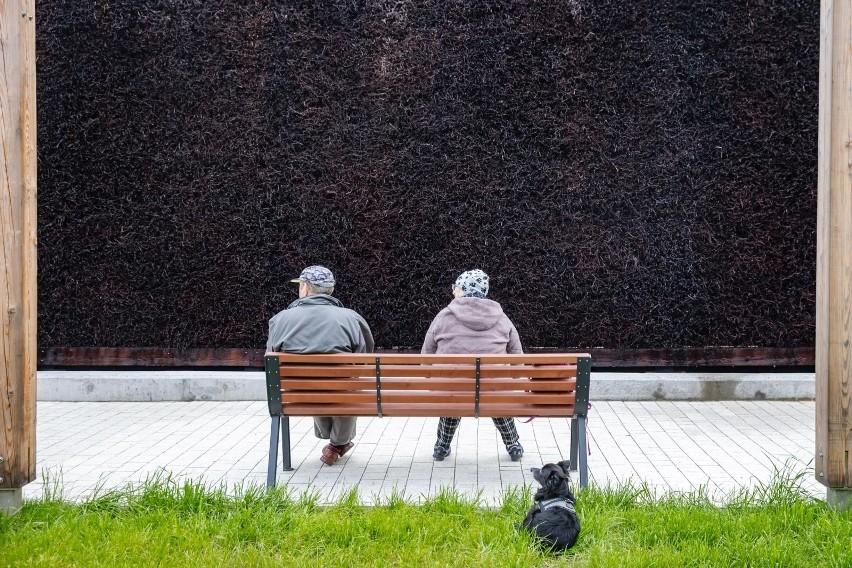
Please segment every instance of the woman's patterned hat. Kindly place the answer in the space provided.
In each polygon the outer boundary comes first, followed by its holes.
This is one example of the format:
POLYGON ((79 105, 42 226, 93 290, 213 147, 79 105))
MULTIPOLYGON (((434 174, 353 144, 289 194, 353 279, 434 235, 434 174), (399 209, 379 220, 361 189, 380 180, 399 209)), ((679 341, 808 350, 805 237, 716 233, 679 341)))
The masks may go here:
POLYGON ((455 287, 460 288, 466 297, 486 298, 489 288, 489 277, 484 271, 477 269, 464 272, 460 275, 455 282, 455 287))

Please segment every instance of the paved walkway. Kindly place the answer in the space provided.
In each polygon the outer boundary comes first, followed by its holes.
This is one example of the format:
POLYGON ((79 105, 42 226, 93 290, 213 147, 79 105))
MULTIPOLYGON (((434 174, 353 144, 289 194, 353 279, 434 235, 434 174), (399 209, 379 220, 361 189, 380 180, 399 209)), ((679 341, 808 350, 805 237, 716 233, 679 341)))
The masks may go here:
MULTIPOLYGON (((269 426, 266 404, 258 401, 238 402, 38 402, 37 438, 38 480, 24 487, 24 499, 41 497, 45 486, 60 483, 65 499, 81 499, 100 489, 120 487, 164 470, 179 478, 202 479, 210 485, 245 483, 265 484, 269 426)), ((693 491, 702 486, 718 499, 738 489, 764 483, 787 464, 796 473, 808 470, 803 486, 814 495, 825 498, 825 489, 813 479, 811 468, 814 452, 814 402, 762 401, 698 402, 608 402, 594 403, 589 422, 590 445, 589 468, 591 482, 600 485, 625 483, 646 484, 655 491, 693 491)), ((294 472, 278 472, 278 484, 285 483, 295 491, 317 490, 324 502, 356 486, 365 502, 374 502, 398 491, 413 500, 434 494, 444 487, 482 496, 486 503, 496 503, 505 490, 533 482, 529 468, 568 458, 569 422, 564 419, 541 419, 517 424, 526 453, 521 462, 511 462, 490 419, 464 418, 454 443, 452 455, 443 462, 433 462, 431 455, 438 418, 359 418, 355 448, 334 467, 323 466, 318 459, 324 442, 314 438, 310 418, 292 419, 294 472)))

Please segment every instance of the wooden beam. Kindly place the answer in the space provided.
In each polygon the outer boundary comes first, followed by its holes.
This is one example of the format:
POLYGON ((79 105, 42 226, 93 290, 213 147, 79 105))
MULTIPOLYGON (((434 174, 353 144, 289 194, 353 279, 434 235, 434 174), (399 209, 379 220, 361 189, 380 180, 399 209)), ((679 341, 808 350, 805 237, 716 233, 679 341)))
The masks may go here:
MULTIPOLYGON (((671 349, 616 349, 565 347, 557 349, 527 348, 529 353, 566 352, 586 352, 591 353, 593 368, 716 367, 812 367, 814 363, 814 348, 762 348, 758 347, 742 348, 718 347, 671 349)), ((38 363, 40 368, 107 367, 225 367, 262 368, 265 349, 213 348, 194 348, 180 350, 154 347, 131 348, 80 347, 76 348, 53 347, 39 349, 38 363)), ((419 353, 419 349, 378 350, 378 352, 419 353)))
POLYGON ((852 484, 852 461, 849 454, 852 447, 852 426, 850 422, 850 388, 852 384, 852 68, 852 3, 848 0, 821 0, 819 92, 817 254, 816 343, 815 359, 816 423, 815 474, 818 481, 830 488, 849 488, 852 484))
POLYGON ((34 0, 0 0, 0 150, 0 233, 2 240, 0 251, 0 316, 3 322, 0 348, 0 455, 3 459, 0 469, 0 489, 17 489, 36 478, 36 427, 36 300, 36 162, 35 39, 34 0))
POLYGON ((263 368, 265 349, 202 348, 176 349, 150 347, 136 348, 130 347, 124 348, 82 347, 78 348, 40 348, 38 362, 40 368, 49 367, 246 367, 263 368))

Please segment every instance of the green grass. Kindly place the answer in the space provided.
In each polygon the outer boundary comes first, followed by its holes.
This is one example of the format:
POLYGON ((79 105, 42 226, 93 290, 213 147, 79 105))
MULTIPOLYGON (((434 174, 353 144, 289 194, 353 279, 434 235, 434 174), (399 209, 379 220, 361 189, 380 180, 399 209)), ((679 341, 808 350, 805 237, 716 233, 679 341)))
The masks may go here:
POLYGON ((294 497, 281 489, 269 492, 261 488, 212 489, 199 482, 177 482, 167 476, 158 476, 145 483, 119 491, 100 491, 83 503, 63 502, 58 484, 49 482, 43 499, 27 502, 15 516, 0 515, 0 566, 434 566, 581 566, 585 567, 766 566, 852 567, 852 512, 838 512, 807 496, 800 486, 803 476, 781 472, 766 486, 730 496, 721 507, 712 502, 703 491, 685 495, 653 496, 647 487, 591 488, 578 496, 582 530, 577 546, 562 557, 540 549, 529 535, 516 529, 530 502, 529 488, 506 494, 501 507, 489 509, 450 490, 417 505, 395 495, 376 506, 361 506, 356 492, 349 493, 332 506, 319 506, 316 493, 294 497))

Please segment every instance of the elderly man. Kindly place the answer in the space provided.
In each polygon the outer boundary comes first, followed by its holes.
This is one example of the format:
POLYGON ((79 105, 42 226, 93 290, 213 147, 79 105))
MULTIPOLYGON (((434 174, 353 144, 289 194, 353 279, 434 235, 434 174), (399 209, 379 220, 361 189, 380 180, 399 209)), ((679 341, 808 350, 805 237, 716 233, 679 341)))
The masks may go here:
MULTIPOLYGON (((367 322, 355 311, 345 308, 340 301, 330 295, 334 292, 335 279, 331 271, 325 267, 316 265, 305 268, 299 277, 291 281, 299 283, 299 298, 270 320, 267 350, 306 354, 329 353, 358 353, 373 352, 374 340, 367 322)), ((356 433, 356 417, 314 417, 314 431, 318 438, 331 440, 322 450, 321 461, 328 465, 333 465, 354 446, 353 439, 356 433)))

